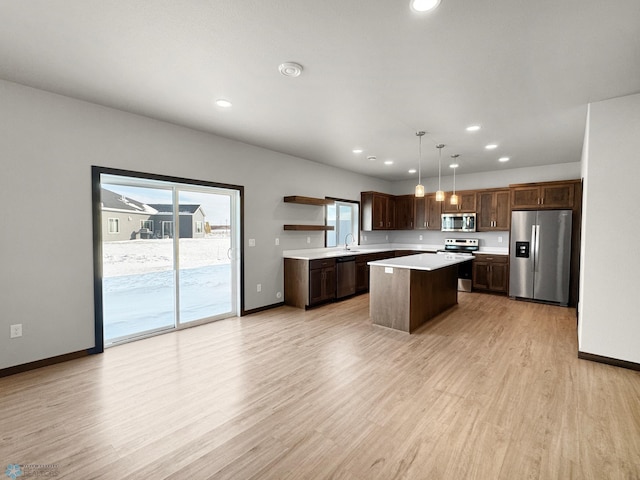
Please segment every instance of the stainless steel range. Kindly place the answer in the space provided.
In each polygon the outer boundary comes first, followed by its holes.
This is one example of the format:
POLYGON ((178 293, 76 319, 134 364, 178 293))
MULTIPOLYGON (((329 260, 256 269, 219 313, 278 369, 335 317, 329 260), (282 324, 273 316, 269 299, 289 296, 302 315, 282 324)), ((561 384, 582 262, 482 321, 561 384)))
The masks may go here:
MULTIPOLYGON (((471 238, 450 238, 445 240, 444 248, 438 251, 439 254, 451 254, 472 256, 474 252, 479 251, 479 240, 471 238)), ((472 291, 472 262, 470 261, 459 264, 458 269, 458 290, 468 292, 472 291)))

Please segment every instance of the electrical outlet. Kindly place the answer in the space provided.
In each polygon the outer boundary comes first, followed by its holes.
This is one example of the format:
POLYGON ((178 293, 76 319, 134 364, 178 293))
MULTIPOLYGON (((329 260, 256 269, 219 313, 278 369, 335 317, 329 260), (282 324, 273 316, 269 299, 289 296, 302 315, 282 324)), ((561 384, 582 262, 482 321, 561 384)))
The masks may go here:
POLYGON ((10 326, 10 338, 17 338, 22 336, 22 324, 16 324, 10 326))
POLYGON ((423 239, 423 235, 419 235, 419 240, 422 241, 423 239))
POLYGON ((281 245, 280 244, 279 238, 275 238, 275 245, 277 246, 281 245))
POLYGON ((364 235, 364 241, 367 241, 367 237, 368 236, 364 235))
POLYGON ((388 240, 388 237, 389 239, 388 235, 385 235, 385 240, 389 241, 388 240))
POLYGON ((504 237, 500 236, 498 238, 498 243, 502 243, 503 242, 503 238, 504 237))
POLYGON ((261 284, 257 284, 257 292, 261 292, 261 284))
POLYGON ((311 237, 308 236, 307 239, 307 244, 310 244, 311 242, 311 237))
POLYGON ((255 247, 256 243, 255 239, 249 239, 248 243, 249 245, 249 247, 255 247))

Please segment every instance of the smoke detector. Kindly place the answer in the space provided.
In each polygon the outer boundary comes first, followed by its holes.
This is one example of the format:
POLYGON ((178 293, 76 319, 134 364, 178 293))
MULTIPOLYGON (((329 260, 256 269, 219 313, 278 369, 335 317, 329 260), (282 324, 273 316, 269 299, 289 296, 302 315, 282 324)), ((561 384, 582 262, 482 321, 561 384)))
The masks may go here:
POLYGON ((284 76, 291 77, 299 77, 302 72, 303 68, 300 64, 292 62, 286 62, 288 63, 283 63, 279 65, 278 69, 280 73, 284 76))

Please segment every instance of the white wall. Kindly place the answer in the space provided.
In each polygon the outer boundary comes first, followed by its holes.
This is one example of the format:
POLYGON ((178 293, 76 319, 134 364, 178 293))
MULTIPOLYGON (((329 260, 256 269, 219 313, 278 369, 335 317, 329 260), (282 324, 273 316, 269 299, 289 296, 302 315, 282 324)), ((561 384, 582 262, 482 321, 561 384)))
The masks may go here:
POLYGON ((590 104, 587 132, 588 149, 585 157, 587 178, 584 186, 586 193, 583 209, 586 214, 583 219, 583 266, 580 302, 579 329, 580 333, 579 351, 636 363, 640 363, 640 316, 637 299, 639 290, 638 273, 640 261, 636 251, 620 248, 640 237, 640 223, 636 221, 637 213, 638 183, 640 179, 640 94, 590 104))
POLYGON ((283 232, 284 223, 324 223, 322 208, 282 203, 284 195, 329 196, 358 200, 361 190, 389 191, 390 183, 169 124, 6 82, 0 80, 0 199, 3 227, 0 237, 1 272, 0 279, 0 369, 94 347, 94 337, 91 190, 91 166, 95 165, 245 186, 245 310, 277 303, 276 292, 283 290, 282 250, 324 246, 323 234, 314 232, 283 232), (22 322, 24 336, 9 340, 9 325, 22 322), (256 239, 256 247, 248 248, 247 243, 250 238, 256 239), (262 293, 256 291, 256 283, 262 283, 262 293), (275 246, 275 237, 280 238, 280 246, 275 246))
MULTIPOLYGON (((576 162, 556 164, 536 167, 514 168, 502 168, 496 171, 468 174, 456 174, 456 190, 469 190, 489 188, 499 188, 506 187, 510 184, 538 182, 561 180, 581 179, 581 163, 576 158, 576 162)), ((398 182, 394 182, 392 193, 396 195, 410 194, 414 191, 416 179, 398 182)), ((436 192, 438 183, 438 177, 422 180, 427 192, 436 192)), ((453 176, 443 176, 441 182, 442 187, 446 191, 452 190, 453 184, 453 176)))

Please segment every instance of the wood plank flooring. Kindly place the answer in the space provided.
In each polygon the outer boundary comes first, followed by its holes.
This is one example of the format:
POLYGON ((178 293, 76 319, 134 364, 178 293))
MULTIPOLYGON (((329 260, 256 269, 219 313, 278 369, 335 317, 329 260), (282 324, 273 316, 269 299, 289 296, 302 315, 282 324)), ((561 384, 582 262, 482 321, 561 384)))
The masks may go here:
POLYGON ((239 319, 230 319, 109 349, 105 353, 0 379, 0 470, 9 464, 56 465, 57 478, 74 479, 456 479, 640 479, 640 372, 577 359, 575 310, 474 293, 460 293, 458 306, 428 322, 412 335, 370 325, 367 295, 308 311, 283 307, 239 319))

